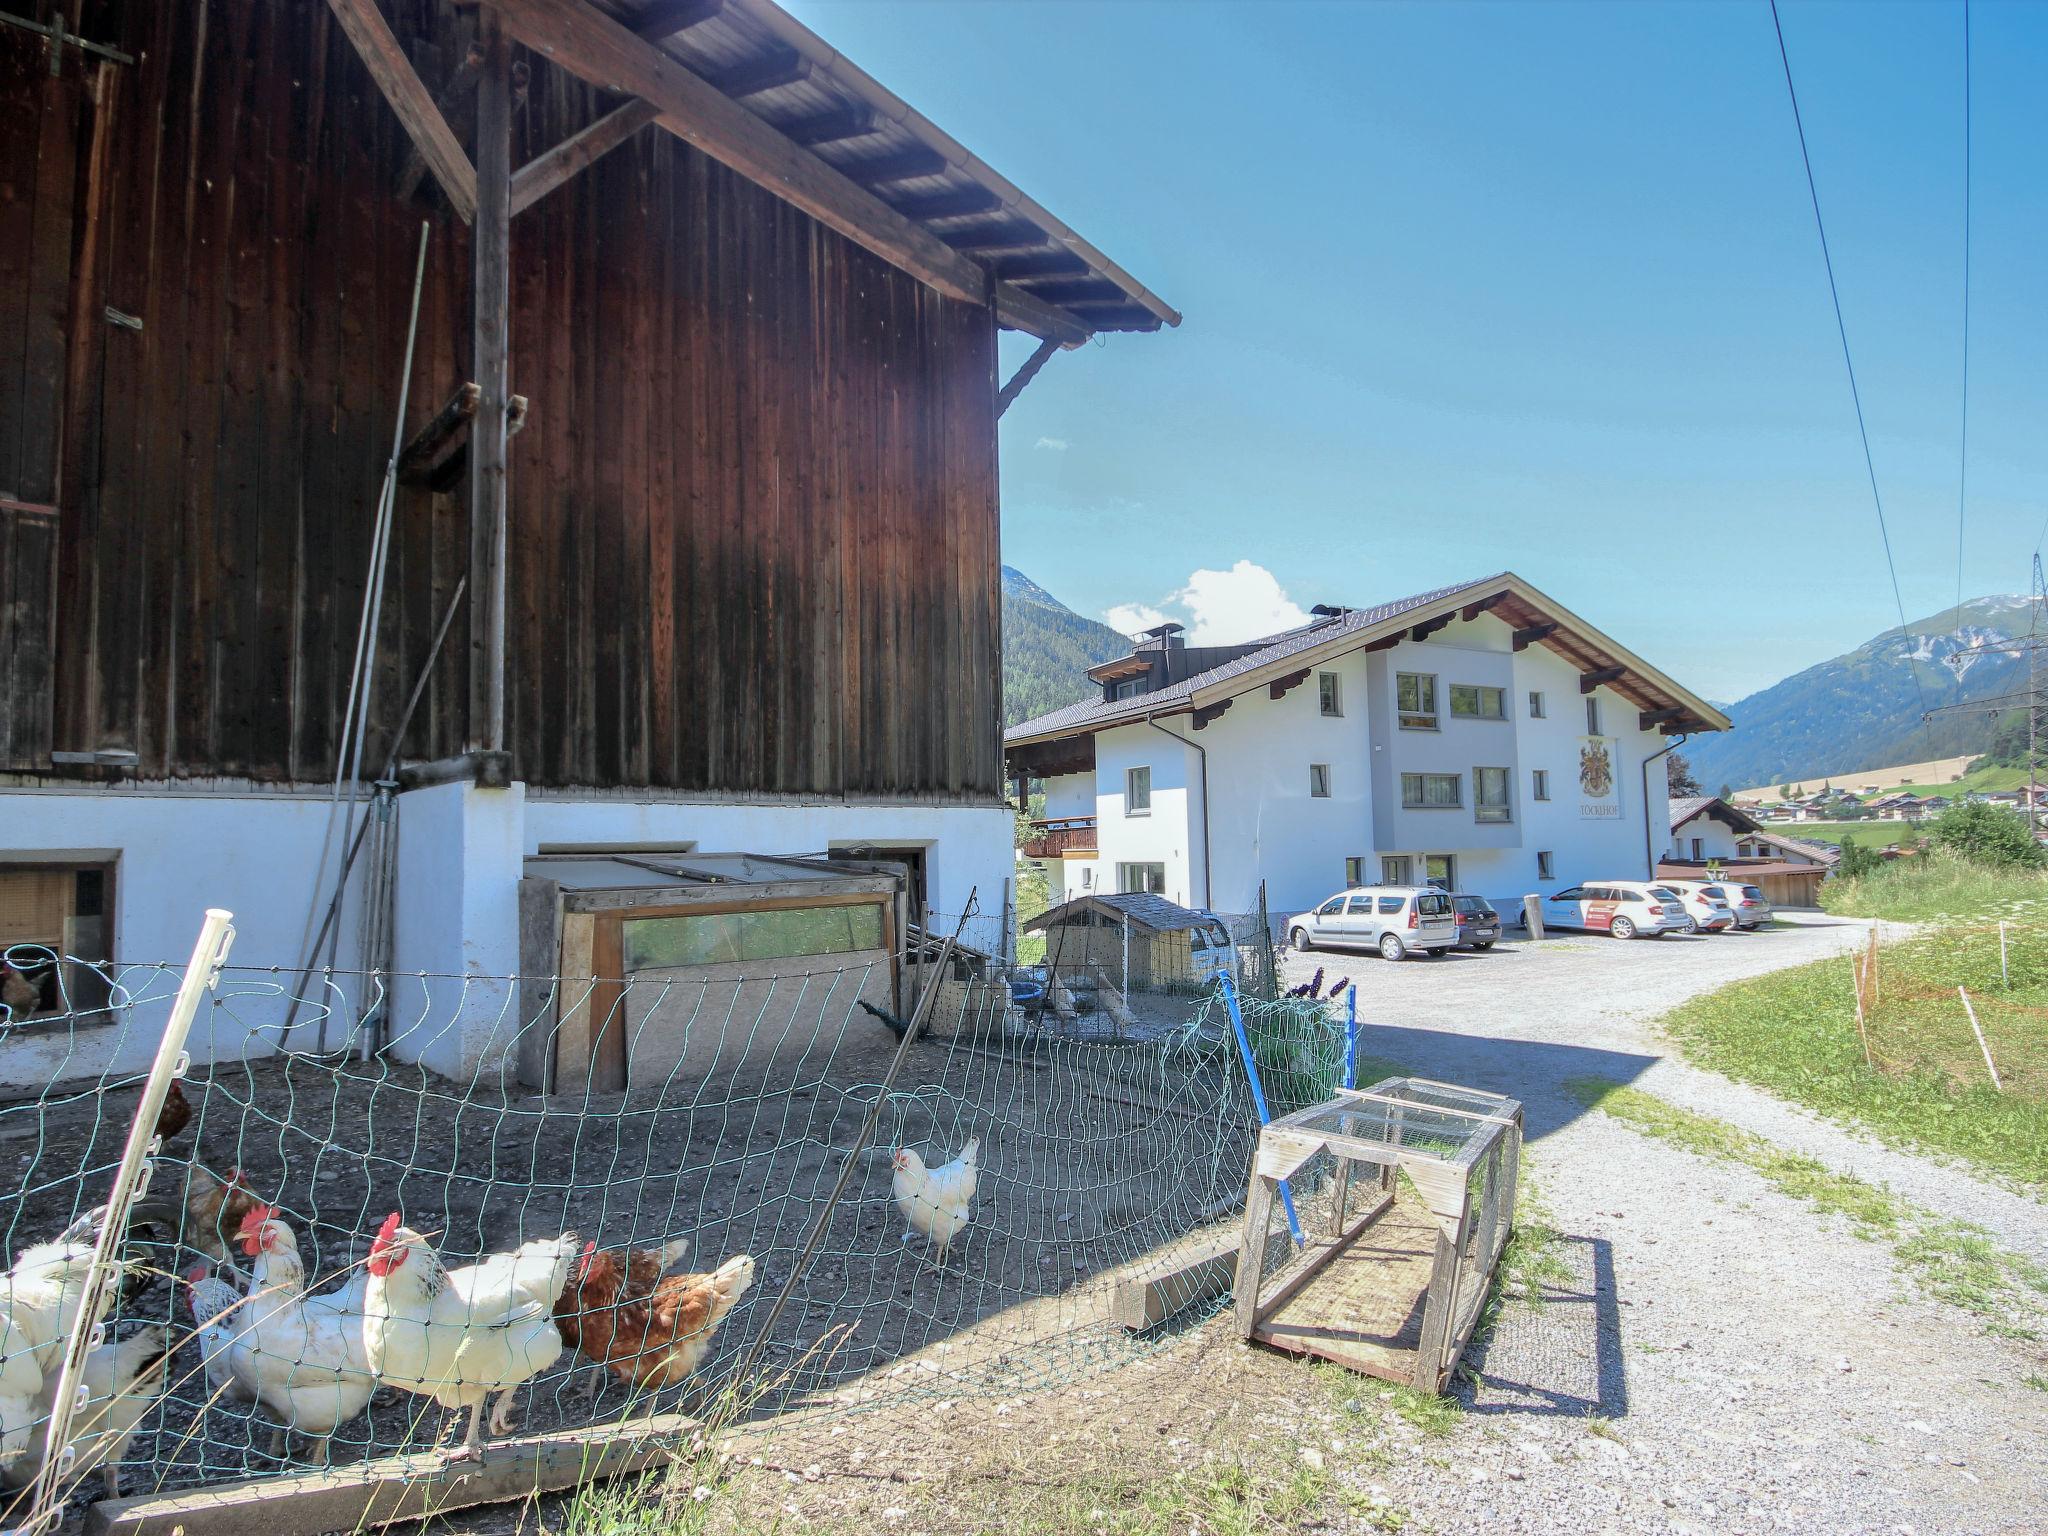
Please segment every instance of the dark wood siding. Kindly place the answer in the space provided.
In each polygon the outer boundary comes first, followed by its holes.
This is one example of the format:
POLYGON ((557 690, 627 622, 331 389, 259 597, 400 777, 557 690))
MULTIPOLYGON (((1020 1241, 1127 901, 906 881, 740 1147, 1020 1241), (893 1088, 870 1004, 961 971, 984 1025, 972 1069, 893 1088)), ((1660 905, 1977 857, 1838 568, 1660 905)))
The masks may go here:
MULTIPOLYGON (((657 129, 650 129, 514 221, 512 388, 532 401, 526 429, 512 441, 508 715, 517 772, 540 785, 975 797, 1000 793, 994 327, 989 311, 943 298, 657 129)), ((53 747, 133 749, 142 775, 321 781, 333 772, 380 477, 390 446, 419 224, 432 224, 409 428, 427 419, 467 374, 467 230, 432 193, 396 198, 405 136, 323 5, 312 0, 87 1, 79 30, 136 57, 127 67, 67 54, 54 85, 40 39, 0 29, 0 493, 58 507, 53 747)), ((371 720, 392 728, 467 559, 466 497, 404 490, 392 550, 371 720)), ((613 103, 535 59, 514 127, 516 165, 613 103)), ((405 755, 447 756, 467 737, 467 613, 459 611, 405 755)), ((403 0, 383 6, 430 88, 447 79, 467 48, 469 23, 445 5, 403 0)), ((12 673, 1 707, 33 713, 12 673)))

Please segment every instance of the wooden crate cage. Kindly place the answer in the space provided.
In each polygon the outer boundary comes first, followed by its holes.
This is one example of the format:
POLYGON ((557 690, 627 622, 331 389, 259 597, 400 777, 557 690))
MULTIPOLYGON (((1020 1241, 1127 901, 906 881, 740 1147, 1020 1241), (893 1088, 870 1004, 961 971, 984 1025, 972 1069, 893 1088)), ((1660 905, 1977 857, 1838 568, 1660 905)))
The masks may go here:
POLYGON ((1271 1272, 1259 1263, 1240 1263, 1235 1284, 1236 1317, 1244 1336, 1282 1350, 1325 1358, 1356 1370, 1432 1392, 1442 1392, 1469 1341, 1512 1226, 1523 1117, 1518 1100, 1415 1077, 1394 1077, 1287 1115, 1262 1129, 1250 1182, 1241 1255, 1267 1253, 1275 1215, 1299 1222, 1302 1243, 1283 1245, 1294 1258, 1271 1272), (1369 1206, 1355 1215, 1354 1180, 1366 1177, 1360 1165, 1373 1170, 1369 1206))

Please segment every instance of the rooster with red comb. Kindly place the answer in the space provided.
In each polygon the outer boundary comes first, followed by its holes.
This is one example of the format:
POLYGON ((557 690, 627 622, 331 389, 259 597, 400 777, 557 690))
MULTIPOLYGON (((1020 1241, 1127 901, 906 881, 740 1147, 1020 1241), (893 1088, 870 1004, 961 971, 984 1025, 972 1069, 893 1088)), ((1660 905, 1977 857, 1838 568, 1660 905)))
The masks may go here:
POLYGON ((430 1397, 450 1411, 470 1410, 462 1457, 479 1456, 483 1440, 483 1405, 495 1397, 488 1426, 493 1435, 510 1431, 510 1404, 516 1389, 553 1365, 565 1348, 552 1311, 567 1283, 582 1240, 575 1233, 529 1242, 510 1252, 491 1255, 475 1264, 449 1271, 425 1237, 392 1212, 382 1224, 368 1257, 363 1336, 370 1368, 385 1384, 430 1397))

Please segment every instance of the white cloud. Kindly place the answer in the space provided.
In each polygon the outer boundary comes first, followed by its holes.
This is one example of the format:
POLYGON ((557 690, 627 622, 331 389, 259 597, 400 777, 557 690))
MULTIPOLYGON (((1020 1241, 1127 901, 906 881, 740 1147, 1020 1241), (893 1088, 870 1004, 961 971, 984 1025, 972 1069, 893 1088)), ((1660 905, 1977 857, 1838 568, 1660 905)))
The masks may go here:
POLYGON ((1103 620, 1111 629, 1132 636, 1167 622, 1167 616, 1159 609, 1143 604, 1120 604, 1104 612, 1103 620))
POLYGON ((1186 586, 1168 600, 1185 611, 1189 628, 1188 641, 1192 645, 1235 644, 1305 625, 1311 616, 1291 600, 1270 570, 1242 558, 1227 571, 1199 569, 1192 573, 1186 586))
POLYGON ((1047 436, 1041 436, 1035 442, 1034 449, 1064 452, 1070 447, 1069 440, 1047 436))
POLYGON ((1104 622, 1123 633, 1135 634, 1173 619, 1187 626, 1187 642, 1194 645, 1226 645, 1246 642, 1309 623, 1311 616, 1292 601, 1270 570, 1243 558, 1227 570, 1198 569, 1190 575, 1185 585, 1165 598, 1159 606, 1139 603, 1119 604, 1104 613, 1104 622))

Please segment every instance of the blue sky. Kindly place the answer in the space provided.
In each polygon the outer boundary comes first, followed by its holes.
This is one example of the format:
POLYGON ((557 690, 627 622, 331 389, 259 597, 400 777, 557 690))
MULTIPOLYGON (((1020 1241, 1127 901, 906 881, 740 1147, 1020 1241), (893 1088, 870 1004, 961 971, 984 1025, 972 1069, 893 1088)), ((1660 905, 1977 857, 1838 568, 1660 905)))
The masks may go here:
MULTIPOLYGON (((1002 422, 1005 557, 1083 613, 1167 611, 1220 639, 1249 637, 1286 604, 1369 602, 1511 567, 1706 695, 1730 700, 1857 644, 1896 621, 1767 4, 1307 4, 1140 0, 789 0, 797 14, 1185 312, 1183 327, 1058 355, 1002 422)), ((1782 11, 1910 619, 1955 597, 1963 238, 1962 5, 1783 2, 1782 11)), ((2048 60, 2048 6, 1980 2, 1973 7, 1972 293, 1965 595, 2022 590, 2048 501, 2048 120, 2037 109, 2048 60)))

